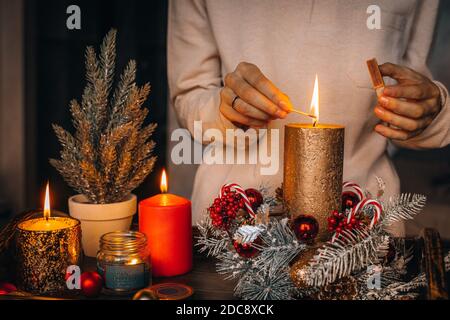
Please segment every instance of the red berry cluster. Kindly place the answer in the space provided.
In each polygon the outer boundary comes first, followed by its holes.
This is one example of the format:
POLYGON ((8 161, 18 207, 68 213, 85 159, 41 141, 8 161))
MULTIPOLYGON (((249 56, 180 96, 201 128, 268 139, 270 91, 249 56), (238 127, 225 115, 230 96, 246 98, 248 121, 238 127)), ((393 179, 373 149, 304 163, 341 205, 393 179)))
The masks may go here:
POLYGON ((340 213, 336 210, 334 210, 331 215, 328 219, 328 229, 330 232, 334 232, 333 231, 337 234, 341 233, 344 230, 352 230, 361 226, 361 220, 354 217, 351 218, 349 222, 347 222, 347 218, 348 218, 345 214, 341 213, 340 213))
POLYGON ((242 196, 235 191, 230 189, 229 187, 225 187, 223 196, 215 198, 213 203, 208 209, 213 225, 218 228, 228 229, 231 223, 236 217, 237 212, 241 209, 245 208, 245 205, 242 196))

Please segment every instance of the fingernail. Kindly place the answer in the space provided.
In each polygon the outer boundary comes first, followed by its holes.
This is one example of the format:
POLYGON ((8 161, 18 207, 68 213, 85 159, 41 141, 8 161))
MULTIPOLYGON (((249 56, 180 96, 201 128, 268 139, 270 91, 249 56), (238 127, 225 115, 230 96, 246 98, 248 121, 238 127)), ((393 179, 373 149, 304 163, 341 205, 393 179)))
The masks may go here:
POLYGON ((375 110, 375 112, 379 114, 379 115, 383 115, 384 114, 384 110, 382 108, 376 107, 375 110))
POLYGON ((386 87, 384 87, 382 91, 382 93, 386 95, 390 95, 391 93, 391 89, 386 87))
POLYGON ((279 102, 278 105, 278 106, 284 110, 288 111, 290 109, 287 102, 283 100, 279 102))
POLYGON ((287 115, 287 113, 281 110, 278 110, 276 113, 276 115, 280 118, 285 118, 287 115))
POLYGON ((388 106, 389 102, 389 101, 386 97, 382 96, 379 98, 379 100, 380 104, 384 106, 388 106))

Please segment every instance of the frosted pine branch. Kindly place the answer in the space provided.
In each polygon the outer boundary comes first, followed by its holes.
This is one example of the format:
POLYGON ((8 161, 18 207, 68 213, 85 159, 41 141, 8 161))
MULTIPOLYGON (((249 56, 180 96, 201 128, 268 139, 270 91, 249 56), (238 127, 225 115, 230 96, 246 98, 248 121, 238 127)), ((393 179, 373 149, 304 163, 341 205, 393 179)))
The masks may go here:
POLYGON ((416 214, 420 213, 426 202, 426 198, 424 195, 416 194, 411 195, 407 193, 390 198, 386 203, 383 203, 383 218, 379 225, 383 228, 387 227, 398 221, 407 220, 413 219, 416 214))
POLYGON ((246 259, 239 256, 236 252, 228 251, 220 252, 217 257, 218 261, 216 265, 216 269, 219 274, 225 275, 225 279, 232 279, 239 278, 245 275, 248 271, 252 269, 253 265, 252 261, 250 259, 246 259))
POLYGON ((290 279, 287 267, 278 269, 274 272, 249 272, 241 279, 235 289, 235 294, 245 300, 289 300, 294 299, 292 295, 295 290, 295 287, 290 279))
POLYGON ((286 219, 278 220, 275 219, 270 222, 268 230, 261 234, 262 245, 256 245, 254 246, 260 250, 260 254, 254 259, 257 266, 265 266, 269 271, 274 272, 273 270, 278 270, 284 266, 288 265, 301 251, 306 249, 306 245, 302 243, 299 243, 295 235, 289 226, 287 217, 286 219))
POLYGON ((448 253, 447 254, 444 259, 445 267, 445 269, 447 272, 450 271, 450 252, 448 253))
POLYGON ((342 232, 342 236, 336 239, 335 242, 325 244, 312 259, 309 266, 305 270, 305 278, 308 285, 313 286, 322 286, 333 282, 338 279, 349 275, 353 272, 361 269, 378 260, 378 253, 381 247, 385 246, 387 236, 371 235, 367 230, 356 230, 352 231, 346 231, 342 232))
POLYGON ((212 226, 210 218, 206 216, 206 218, 198 223, 197 226, 199 232, 199 236, 197 237, 197 241, 195 245, 199 247, 199 252, 206 252, 207 256, 211 256, 216 257, 221 253, 227 250, 230 245, 230 240, 226 232, 216 229, 212 226))

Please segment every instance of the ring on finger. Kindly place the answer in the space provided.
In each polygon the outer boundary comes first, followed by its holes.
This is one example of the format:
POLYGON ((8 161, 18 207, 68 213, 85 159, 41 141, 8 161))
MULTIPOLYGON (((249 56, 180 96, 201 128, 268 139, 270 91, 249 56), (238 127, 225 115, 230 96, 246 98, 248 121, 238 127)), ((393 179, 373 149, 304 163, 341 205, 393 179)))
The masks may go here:
POLYGON ((231 106, 234 110, 235 108, 235 107, 237 99, 239 99, 239 96, 236 95, 232 101, 231 106))

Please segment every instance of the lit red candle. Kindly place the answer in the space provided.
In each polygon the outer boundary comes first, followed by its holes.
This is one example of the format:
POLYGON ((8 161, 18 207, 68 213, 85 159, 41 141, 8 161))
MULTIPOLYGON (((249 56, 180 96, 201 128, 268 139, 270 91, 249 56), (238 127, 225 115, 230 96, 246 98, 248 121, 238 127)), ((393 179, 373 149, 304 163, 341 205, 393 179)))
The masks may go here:
POLYGON ((191 215, 191 202, 183 197, 167 193, 167 179, 164 169, 161 178, 161 194, 149 198, 144 200, 139 203, 139 231, 146 234, 152 262, 152 272, 155 277, 173 276, 186 273, 192 269, 192 238, 191 215))

